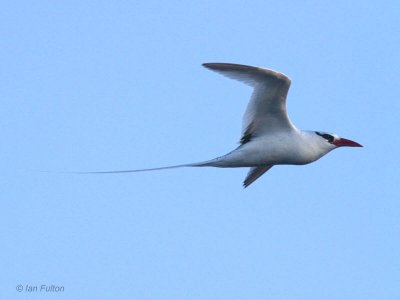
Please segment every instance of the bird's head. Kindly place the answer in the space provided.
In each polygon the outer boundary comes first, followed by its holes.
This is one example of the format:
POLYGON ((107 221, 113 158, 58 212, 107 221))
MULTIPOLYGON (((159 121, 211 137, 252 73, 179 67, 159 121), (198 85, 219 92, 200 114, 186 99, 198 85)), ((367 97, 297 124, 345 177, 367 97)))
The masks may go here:
POLYGON ((321 143, 323 143, 328 149, 329 147, 331 151, 332 150, 336 148, 345 146, 350 147, 363 147, 362 145, 354 141, 348 139, 342 138, 335 134, 328 133, 322 132, 315 132, 315 134, 319 136, 321 143))

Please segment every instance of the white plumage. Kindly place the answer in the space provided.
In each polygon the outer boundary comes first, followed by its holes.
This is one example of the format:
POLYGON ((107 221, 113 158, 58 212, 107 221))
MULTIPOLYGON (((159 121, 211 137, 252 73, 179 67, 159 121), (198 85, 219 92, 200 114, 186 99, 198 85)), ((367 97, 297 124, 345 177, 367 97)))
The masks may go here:
POLYGON ((203 66, 230 78, 241 81, 253 87, 253 94, 243 117, 241 145, 231 152, 223 156, 208 161, 174 166, 149 169, 96 172, 83 172, 87 173, 122 173, 148 171, 184 167, 203 167, 208 166, 229 168, 238 167, 251 167, 243 183, 246 188, 273 166, 285 164, 300 165, 310 163, 320 158, 335 148, 343 146, 362 147, 359 143, 331 134, 315 131, 303 131, 296 128, 289 119, 286 109, 286 100, 291 81, 288 77, 281 73, 271 70, 244 65, 221 63, 207 63, 203 66))

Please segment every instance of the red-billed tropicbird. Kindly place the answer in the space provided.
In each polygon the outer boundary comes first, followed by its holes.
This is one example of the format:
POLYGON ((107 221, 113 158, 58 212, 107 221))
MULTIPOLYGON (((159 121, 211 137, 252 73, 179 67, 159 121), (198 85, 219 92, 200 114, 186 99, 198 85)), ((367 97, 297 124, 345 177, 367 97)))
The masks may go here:
POLYGON ((208 161, 173 166, 145 169, 117 171, 85 172, 86 173, 121 173, 149 171, 183 167, 202 167, 206 166, 228 168, 251 167, 243 183, 244 187, 247 187, 275 165, 302 165, 314 162, 332 150, 342 146, 357 147, 362 147, 362 145, 334 134, 318 131, 305 131, 297 129, 289 119, 286 109, 286 99, 291 81, 286 75, 275 71, 257 67, 226 63, 206 63, 202 66, 226 76, 243 82, 253 88, 253 94, 243 117, 242 134, 239 147, 227 154, 208 161))

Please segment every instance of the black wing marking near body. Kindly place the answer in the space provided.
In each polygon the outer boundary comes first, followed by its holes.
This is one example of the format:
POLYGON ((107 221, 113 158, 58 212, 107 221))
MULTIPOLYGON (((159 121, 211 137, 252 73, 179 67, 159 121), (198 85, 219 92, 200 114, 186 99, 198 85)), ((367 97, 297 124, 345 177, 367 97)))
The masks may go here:
POLYGON ((254 123, 250 123, 248 127, 246 129, 241 138, 240 143, 242 145, 247 143, 252 139, 254 131, 254 123))

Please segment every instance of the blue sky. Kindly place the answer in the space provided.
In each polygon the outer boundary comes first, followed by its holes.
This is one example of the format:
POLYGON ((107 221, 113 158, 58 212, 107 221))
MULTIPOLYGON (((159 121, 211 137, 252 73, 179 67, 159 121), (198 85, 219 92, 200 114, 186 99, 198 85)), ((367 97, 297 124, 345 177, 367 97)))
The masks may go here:
POLYGON ((0 224, 1 248, 0 299, 400 299, 400 232, 399 151, 399 102, 400 4, 396 1, 298 1, 202 1, 183 3, 179 1, 39 1, 4 1, 0 8, 0 59, 1 137, 0 224), (288 98, 289 115, 298 128, 333 132, 359 142, 365 147, 338 149, 311 165, 275 167, 246 190, 241 185, 247 169, 196 168, 121 175, 62 175, 37 171, 107 170, 152 167, 205 160, 224 154, 237 146, 240 136, 241 118, 251 92, 247 87, 201 68, 203 62, 230 62, 262 66, 283 72, 293 79, 288 98), (16 292, 18 284, 31 286, 50 285, 64 286, 65 292, 55 294, 16 292))

